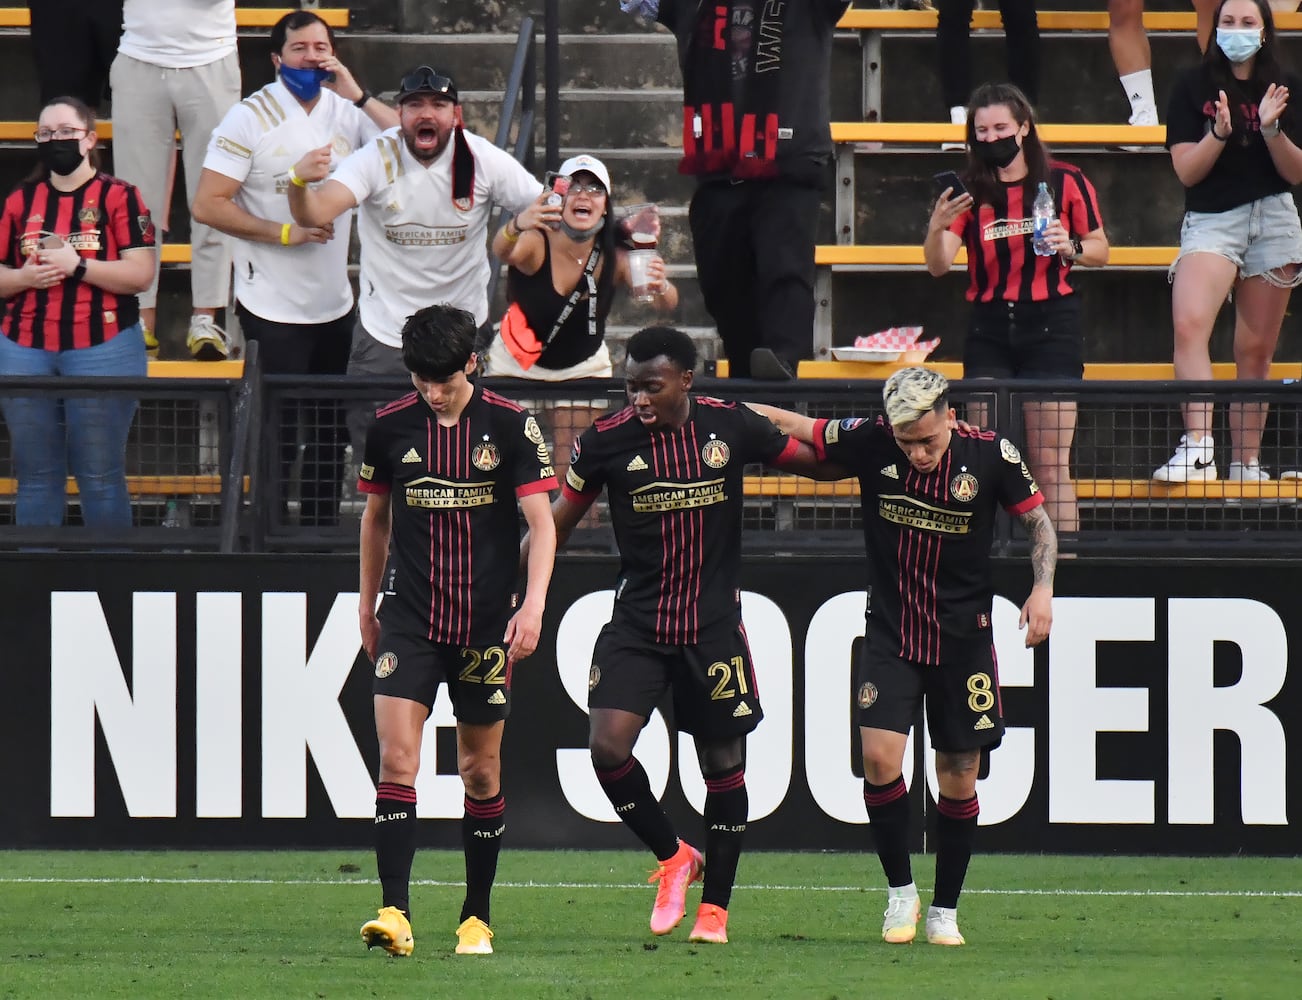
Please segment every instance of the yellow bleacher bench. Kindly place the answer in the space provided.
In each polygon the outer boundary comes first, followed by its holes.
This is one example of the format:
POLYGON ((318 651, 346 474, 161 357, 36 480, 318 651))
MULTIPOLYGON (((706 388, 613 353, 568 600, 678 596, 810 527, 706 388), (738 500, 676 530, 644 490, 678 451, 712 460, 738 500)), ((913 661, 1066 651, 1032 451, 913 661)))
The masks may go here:
MULTIPOLYGON (((166 496, 170 495, 191 496, 215 496, 221 493, 221 478, 215 475, 184 475, 154 476, 132 475, 127 477, 128 494, 134 496, 166 496)), ((12 496, 16 494, 17 480, 12 477, 0 477, 0 496, 12 496)), ((68 477, 67 492, 75 496, 79 492, 75 479, 68 477)), ((248 481, 246 476, 245 487, 247 491, 248 481)))
MULTIPOLYGON (((1074 484, 1080 500, 1148 500, 1155 501, 1192 500, 1221 501, 1233 499, 1250 500, 1299 500, 1302 479, 1271 480, 1262 482, 1216 481, 1174 485, 1145 480, 1110 479, 1077 479, 1074 484)), ((779 499, 834 500, 857 499, 860 495, 858 480, 820 482, 794 476, 761 475, 744 477, 743 496, 758 499, 779 499)))
MULTIPOLYGON (((838 245, 820 245, 815 248, 815 265, 838 268, 855 267, 898 268, 922 267, 925 263, 922 245, 838 245)), ((1110 252, 1108 268, 1166 268, 1173 262, 1178 252, 1178 247, 1112 246, 1110 252)), ((966 266, 966 249, 961 247, 953 265, 960 268, 966 266)))
MULTIPOLYGON (((237 8, 235 12, 237 28, 270 28, 282 17, 298 8, 276 8, 272 9, 250 8, 237 8)), ((2 7, 0 11, 0 28, 30 28, 30 10, 25 7, 2 7)), ((310 10, 333 28, 343 28, 349 26, 349 8, 318 8, 310 10)))
MULTIPOLYGON (((903 122, 836 122, 831 124, 832 139, 837 143, 866 143, 932 145, 965 141, 965 126, 947 123, 903 122)), ((1166 138, 1165 126, 1141 126, 1102 124, 1067 124, 1044 123, 1036 125, 1040 137, 1049 145, 1121 146, 1163 146, 1166 138)))
POLYGON ((238 360, 196 361, 190 360, 168 361, 149 360, 147 373, 149 378, 211 378, 238 379, 243 376, 244 361, 238 360))
MULTIPOLYGON (((797 374, 801 379, 884 380, 908 363, 902 362, 879 362, 802 360, 799 364, 797 374)), ((1175 381, 1173 363, 1085 363, 1083 376, 1085 380, 1112 381, 1175 381)), ((1275 362, 1271 366, 1266 379, 1281 381, 1288 379, 1302 381, 1302 362, 1275 362)), ((963 365, 959 362, 923 362, 924 366, 940 373, 953 382, 963 379, 963 365)), ((1234 363, 1221 362, 1212 364, 1212 378, 1218 381, 1235 379, 1237 375, 1234 363)), ((721 378, 727 377, 729 370, 727 359, 720 359, 716 364, 716 375, 721 378)))
MULTIPOLYGON (((889 10, 850 8, 836 25, 843 30, 872 31, 931 31, 937 28, 938 16, 937 11, 889 10)), ((1037 20, 1039 31, 1085 31, 1106 32, 1110 23, 1107 11, 1038 11, 1037 20)), ((1142 17, 1145 29, 1152 32, 1195 32, 1197 15, 1191 11, 1177 12, 1145 12, 1142 17)), ((973 13, 971 27, 979 29, 1001 29, 1003 24, 997 10, 980 10, 973 13)), ((1302 30, 1302 15, 1293 11, 1273 14, 1277 30, 1302 30)))

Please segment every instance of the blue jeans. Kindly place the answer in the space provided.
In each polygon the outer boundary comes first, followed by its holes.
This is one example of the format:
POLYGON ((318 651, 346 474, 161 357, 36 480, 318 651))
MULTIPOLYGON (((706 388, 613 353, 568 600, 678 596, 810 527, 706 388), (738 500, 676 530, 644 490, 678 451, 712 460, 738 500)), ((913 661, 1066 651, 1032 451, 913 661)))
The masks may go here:
MULTIPOLYGON (((88 528, 123 529, 131 527, 131 509, 126 485, 125 446, 138 400, 116 394, 62 398, 47 395, 5 397, 0 404, 11 438, 14 467, 17 479, 16 523, 25 526, 57 526, 63 523, 67 477, 70 471, 78 483, 83 520, 88 528)), ((147 360, 140 324, 136 324, 101 345, 55 352, 21 346, 0 334, 0 375, 64 376, 82 383, 89 376, 146 376, 147 360)))

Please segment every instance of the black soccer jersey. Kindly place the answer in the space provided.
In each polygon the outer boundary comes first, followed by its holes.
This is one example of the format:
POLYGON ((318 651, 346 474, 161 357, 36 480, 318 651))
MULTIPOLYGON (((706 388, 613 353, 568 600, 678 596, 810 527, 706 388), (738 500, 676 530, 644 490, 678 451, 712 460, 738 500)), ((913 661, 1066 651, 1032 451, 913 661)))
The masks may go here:
POLYGON ((520 532, 516 498, 552 489, 556 483, 549 453, 536 420, 519 405, 477 386, 455 426, 443 427, 419 393, 412 393, 378 410, 367 436, 359 483, 360 491, 377 494, 392 493, 392 528, 380 616, 385 623, 423 633, 434 642, 484 646, 500 642, 513 609, 519 560, 520 532))
POLYGON ((705 631, 719 624, 736 625, 740 616, 739 584, 744 465, 751 463, 781 464, 799 445, 747 407, 707 397, 691 396, 688 422, 679 430, 649 429, 641 424, 631 407, 600 419, 577 439, 563 491, 572 499, 591 499, 606 486, 621 563, 616 592, 616 616, 662 644, 694 644, 705 631))
POLYGON ((913 469, 882 418, 873 421, 858 418, 816 422, 814 447, 819 456, 844 467, 859 477, 871 597, 871 640, 892 646, 900 657, 921 664, 944 663, 983 632, 989 634, 993 592, 989 562, 997 505, 1016 515, 1037 507, 1044 499, 1016 446, 993 431, 953 432, 949 446, 933 473, 922 474, 913 469))

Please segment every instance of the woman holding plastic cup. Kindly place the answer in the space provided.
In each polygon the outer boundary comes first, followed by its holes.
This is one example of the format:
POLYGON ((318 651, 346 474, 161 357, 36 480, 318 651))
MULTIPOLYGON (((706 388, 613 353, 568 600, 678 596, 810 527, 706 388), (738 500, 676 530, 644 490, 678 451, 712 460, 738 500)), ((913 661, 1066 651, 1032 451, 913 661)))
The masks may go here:
MULTIPOLYGON (((667 278, 664 262, 654 248, 659 222, 653 209, 641 211, 622 224, 615 224, 609 172, 600 159, 584 154, 565 160, 558 173, 570 182, 559 200, 552 183, 535 202, 504 225, 494 237, 493 252, 508 265, 507 295, 510 307, 488 352, 486 366, 490 375, 549 381, 609 377, 614 373, 603 334, 617 284, 629 288, 636 301, 644 301, 661 313, 677 308, 678 292, 667 278)), ((564 475, 573 439, 593 421, 594 407, 563 402, 550 407, 557 470, 564 475)))

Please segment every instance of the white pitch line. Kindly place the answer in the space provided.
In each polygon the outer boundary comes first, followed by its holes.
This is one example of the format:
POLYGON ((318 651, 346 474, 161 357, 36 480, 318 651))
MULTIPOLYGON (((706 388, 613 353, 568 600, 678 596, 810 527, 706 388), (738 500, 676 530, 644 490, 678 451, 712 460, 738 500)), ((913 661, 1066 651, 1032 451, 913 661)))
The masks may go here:
MULTIPOLYGON (((159 878, 155 877, 121 878, 0 877, 0 884, 99 885, 323 886, 334 887, 369 886, 375 885, 375 880, 177 878, 159 878)), ((964 895, 1065 897, 1182 898, 1302 898, 1302 891, 1220 890, 1123 890, 964 888, 964 895)), ((623 890, 645 889, 644 883, 515 882, 499 880, 494 888, 526 889, 623 890)), ((761 885, 737 885, 736 891, 872 893, 879 891, 877 886, 814 886, 765 884, 761 885)), ((460 888, 465 884, 459 881, 413 879, 410 885, 425 887, 460 888)))

